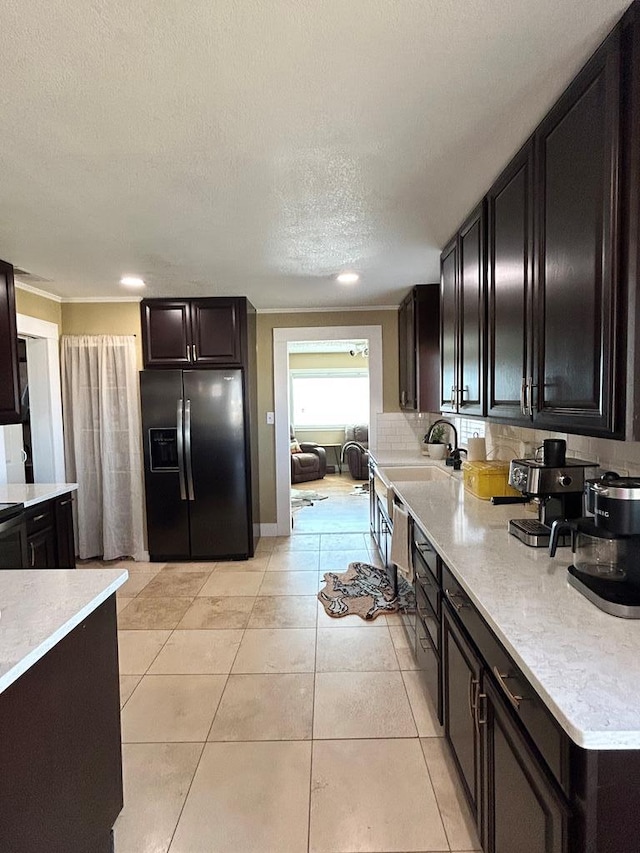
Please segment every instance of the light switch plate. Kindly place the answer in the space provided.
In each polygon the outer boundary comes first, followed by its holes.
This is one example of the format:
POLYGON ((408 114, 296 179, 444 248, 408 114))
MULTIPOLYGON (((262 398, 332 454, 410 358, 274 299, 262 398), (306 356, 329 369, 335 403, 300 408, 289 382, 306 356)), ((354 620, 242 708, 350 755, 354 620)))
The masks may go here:
POLYGON ((273 412, 267 412, 266 415, 266 423, 269 425, 273 425, 275 422, 275 413, 273 412))

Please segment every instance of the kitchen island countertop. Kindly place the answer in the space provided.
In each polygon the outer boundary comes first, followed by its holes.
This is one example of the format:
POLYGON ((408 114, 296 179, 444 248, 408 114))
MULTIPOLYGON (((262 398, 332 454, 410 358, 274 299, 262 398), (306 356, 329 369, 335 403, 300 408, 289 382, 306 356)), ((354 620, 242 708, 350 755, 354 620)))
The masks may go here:
MULTIPOLYGON (((530 681, 562 728, 577 745, 589 749, 640 749, 640 620, 628 620, 605 614, 567 583, 567 567, 571 562, 571 549, 560 548, 555 559, 550 559, 546 549, 529 548, 507 532, 508 519, 531 514, 521 505, 495 506, 466 493, 458 476, 431 482, 398 482, 389 475, 394 489, 510 655, 530 681)), ((391 454, 371 452, 379 465, 392 465, 391 454)))
POLYGON ((0 572, 0 693, 2 693, 119 588, 129 578, 126 569, 93 570, 8 570, 0 572))
POLYGON ((20 503, 24 504, 25 508, 56 497, 66 494, 73 491, 77 491, 78 487, 77 483, 61 483, 45 484, 41 483, 31 484, 24 484, 14 483, 12 484, 0 484, 0 503, 20 503))

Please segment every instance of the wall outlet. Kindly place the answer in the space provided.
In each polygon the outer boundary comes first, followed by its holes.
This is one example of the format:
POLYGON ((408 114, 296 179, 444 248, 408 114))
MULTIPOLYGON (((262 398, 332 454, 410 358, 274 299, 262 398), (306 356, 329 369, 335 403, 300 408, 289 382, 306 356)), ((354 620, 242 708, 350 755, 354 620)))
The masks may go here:
POLYGON ((275 413, 273 412, 267 412, 266 415, 266 423, 269 425, 274 425, 275 423, 275 413))

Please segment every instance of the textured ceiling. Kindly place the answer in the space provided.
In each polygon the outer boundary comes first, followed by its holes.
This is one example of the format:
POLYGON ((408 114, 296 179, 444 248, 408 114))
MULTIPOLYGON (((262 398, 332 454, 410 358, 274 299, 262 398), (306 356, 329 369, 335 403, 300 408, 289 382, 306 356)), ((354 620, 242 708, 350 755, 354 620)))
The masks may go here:
POLYGON ((259 309, 398 304, 410 284, 438 279, 439 248, 623 11, 627 0, 191 0, 4 0, 0 6, 0 167, 0 256, 48 281, 37 286, 65 297, 121 296, 120 275, 133 272, 147 279, 146 295, 246 294, 259 309), (331 278, 340 269, 357 269, 362 283, 346 288, 331 278))

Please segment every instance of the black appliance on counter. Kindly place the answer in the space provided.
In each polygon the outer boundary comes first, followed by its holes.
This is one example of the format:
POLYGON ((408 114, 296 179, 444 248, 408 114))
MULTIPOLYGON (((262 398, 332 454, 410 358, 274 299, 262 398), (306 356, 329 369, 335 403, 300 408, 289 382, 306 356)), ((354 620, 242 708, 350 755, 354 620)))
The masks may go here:
POLYGON ((26 520, 24 516, 24 507, 22 503, 0 503, 0 569, 19 569, 28 567, 26 520))
POLYGON ((563 530, 571 532, 573 563, 568 569, 568 582, 606 613, 626 618, 640 618, 640 478, 621 477, 614 472, 607 472, 598 479, 587 480, 585 484, 585 496, 586 510, 593 515, 568 522, 558 521, 553 527, 549 554, 554 557, 556 542, 563 530))
MULTIPOLYGON (((574 458, 557 458, 553 461, 562 461, 561 465, 550 465, 536 459, 513 459, 510 464, 509 485, 521 492, 536 503, 538 508, 538 518, 512 519, 509 523, 509 532, 528 545, 534 547, 548 547, 550 540, 552 524, 557 520, 573 519, 583 516, 583 493, 585 478, 585 469, 591 467, 597 468, 598 464, 574 458)), ((569 537, 559 533, 557 545, 569 545, 569 537)))
POLYGON ((240 368, 187 370, 143 370, 140 375, 148 545, 151 561, 180 559, 205 560, 226 559, 246 559, 254 554, 249 420, 244 371, 240 368))

